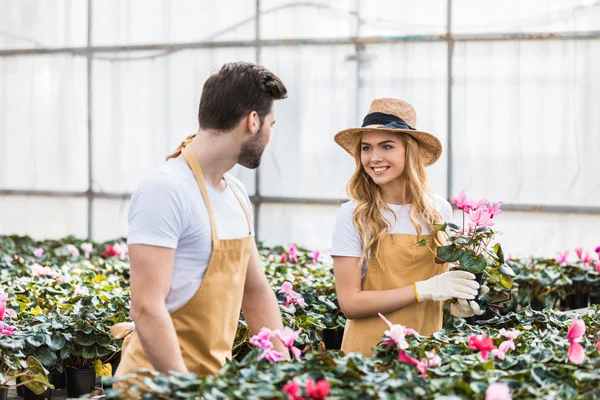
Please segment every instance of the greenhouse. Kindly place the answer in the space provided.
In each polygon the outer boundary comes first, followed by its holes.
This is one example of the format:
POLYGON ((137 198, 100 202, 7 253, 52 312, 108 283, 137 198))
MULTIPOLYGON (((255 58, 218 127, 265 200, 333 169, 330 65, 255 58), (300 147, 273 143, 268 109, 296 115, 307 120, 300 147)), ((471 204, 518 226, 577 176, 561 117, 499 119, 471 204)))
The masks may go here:
POLYGON ((493 2, 469 0, 254 0, 195 1, 191 0, 0 0, 0 400, 88 398, 125 399, 600 399, 600 77, 600 2, 595 0, 532 0, 493 2))

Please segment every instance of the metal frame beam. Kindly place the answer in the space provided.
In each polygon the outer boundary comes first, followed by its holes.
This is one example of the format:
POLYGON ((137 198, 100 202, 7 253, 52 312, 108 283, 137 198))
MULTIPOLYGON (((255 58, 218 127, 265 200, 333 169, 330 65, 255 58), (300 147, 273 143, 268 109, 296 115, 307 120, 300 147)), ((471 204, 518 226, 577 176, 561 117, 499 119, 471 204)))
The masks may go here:
MULTIPOLYGON (((129 200, 132 193, 125 192, 121 193, 113 192, 77 191, 30 190, 20 189, 11 190, 9 189, 0 189, 0 196, 17 196, 38 197, 61 198, 85 198, 123 200, 129 200)), ((553 205, 514 203, 504 203, 501 208, 506 211, 527 212, 554 213, 581 214, 596 214, 600 215, 600 206, 553 205)), ((296 197, 274 196, 263 196, 256 194, 249 197, 253 204, 296 204, 319 205, 339 205, 347 201, 347 198, 312 198, 296 197)))
POLYGON ((380 36, 310 39, 295 39, 291 38, 220 41, 204 41, 161 44, 157 43, 151 44, 103 46, 68 47, 46 48, 25 48, 0 50, 0 57, 40 55, 45 54, 61 54, 84 55, 91 53, 161 51, 167 53, 192 49, 206 49, 240 47, 316 46, 385 44, 404 42, 444 42, 448 41, 461 42, 496 41, 524 41, 547 40, 581 40, 600 39, 600 31, 588 31, 584 32, 570 31, 568 32, 539 32, 523 33, 519 32, 503 33, 443 34, 431 35, 412 35, 380 36))

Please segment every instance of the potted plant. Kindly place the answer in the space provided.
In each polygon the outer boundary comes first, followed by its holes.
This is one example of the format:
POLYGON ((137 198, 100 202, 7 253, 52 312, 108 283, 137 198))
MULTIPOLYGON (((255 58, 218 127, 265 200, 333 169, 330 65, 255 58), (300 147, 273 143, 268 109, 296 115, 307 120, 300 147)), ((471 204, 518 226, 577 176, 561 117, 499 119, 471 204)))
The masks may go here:
POLYGON ((510 291, 508 297, 497 301, 490 301, 488 295, 476 299, 483 310, 489 307, 493 309, 501 308, 500 303, 510 300, 515 274, 511 267, 507 264, 500 243, 492 244, 496 233, 492 228, 495 224, 494 217, 501 213, 502 201, 494 204, 484 199, 472 201, 462 190, 457 198, 452 198, 450 202, 457 205, 458 209, 462 211, 462 227, 453 223, 445 223, 436 225, 434 233, 441 232, 447 244, 438 247, 436 252, 431 249, 426 239, 419 241, 417 246, 427 246, 436 257, 437 262, 451 264, 451 269, 467 271, 473 273, 480 284, 484 284, 484 278, 487 282, 500 283, 501 287, 510 291), (465 224, 465 216, 469 217, 468 225, 465 224))

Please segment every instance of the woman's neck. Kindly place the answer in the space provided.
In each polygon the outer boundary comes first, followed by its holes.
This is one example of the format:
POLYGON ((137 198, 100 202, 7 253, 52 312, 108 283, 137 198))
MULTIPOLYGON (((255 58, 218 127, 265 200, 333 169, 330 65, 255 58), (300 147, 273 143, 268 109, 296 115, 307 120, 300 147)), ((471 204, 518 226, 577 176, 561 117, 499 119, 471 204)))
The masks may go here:
POLYGON ((409 204, 412 199, 407 195, 406 190, 406 185, 404 180, 397 179, 381 187, 381 191, 382 197, 385 203, 397 205, 404 205, 409 204))

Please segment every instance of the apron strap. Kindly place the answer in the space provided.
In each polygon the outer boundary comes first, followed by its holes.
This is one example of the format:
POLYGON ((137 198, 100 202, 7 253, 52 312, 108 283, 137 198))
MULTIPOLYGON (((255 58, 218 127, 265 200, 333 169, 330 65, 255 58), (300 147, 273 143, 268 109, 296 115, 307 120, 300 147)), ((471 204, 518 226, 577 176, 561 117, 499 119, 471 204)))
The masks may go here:
POLYGON ((219 240, 217 236, 216 226, 212 209, 209 199, 203 174, 199 162, 197 158, 190 147, 191 146, 187 146, 183 149, 182 153, 187 163, 192 170, 197 181, 202 194, 203 199, 204 199, 209 217, 212 236, 213 248, 219 248, 219 240))
POLYGON ((235 189, 233 184, 226 179, 227 184, 231 189, 236 198, 240 204, 244 212, 247 222, 250 236, 252 233, 252 226, 249 212, 246 206, 244 201, 242 201, 242 200, 236 189, 235 189))

